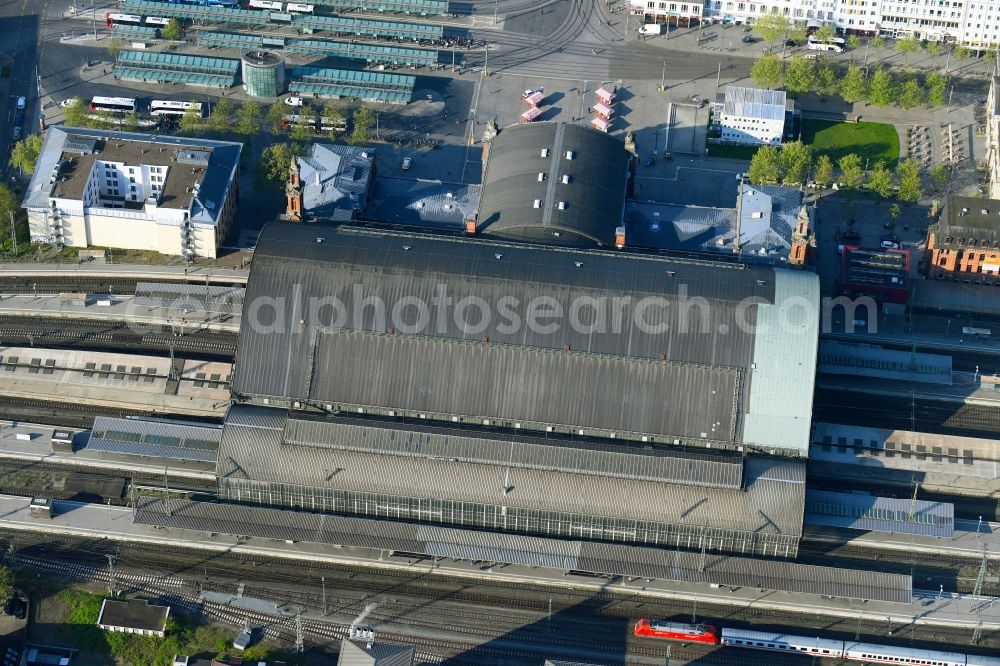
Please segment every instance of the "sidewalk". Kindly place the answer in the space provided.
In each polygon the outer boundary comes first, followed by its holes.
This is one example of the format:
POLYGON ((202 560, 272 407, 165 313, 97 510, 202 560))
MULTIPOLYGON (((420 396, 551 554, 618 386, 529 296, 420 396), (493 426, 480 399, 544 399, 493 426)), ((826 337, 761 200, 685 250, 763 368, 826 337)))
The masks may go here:
POLYGON ((250 269, 239 269, 214 266, 156 265, 144 264, 111 264, 93 261, 80 263, 12 263, 0 264, 0 277, 42 277, 46 278, 58 276, 135 278, 139 280, 176 280, 185 281, 199 279, 207 279, 213 282, 225 282, 235 284, 246 284, 250 269))

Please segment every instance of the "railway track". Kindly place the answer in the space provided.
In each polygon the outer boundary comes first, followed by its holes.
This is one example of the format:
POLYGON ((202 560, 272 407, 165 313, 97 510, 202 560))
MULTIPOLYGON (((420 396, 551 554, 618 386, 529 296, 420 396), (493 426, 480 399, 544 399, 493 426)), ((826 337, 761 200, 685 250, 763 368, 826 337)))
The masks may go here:
POLYGON ((0 317, 0 341, 7 345, 18 345, 63 348, 103 352, 129 351, 147 354, 151 351, 168 352, 172 349, 176 353, 192 360, 230 362, 236 354, 237 338, 236 333, 203 331, 177 335, 168 329, 147 333, 135 330, 123 322, 109 322, 77 321, 62 319, 9 317, 0 317))
POLYGON ((113 408, 94 405, 83 405, 66 402, 34 400, 4 396, 0 396, 0 419, 32 422, 74 428, 90 428, 96 416, 109 416, 121 418, 129 416, 154 416, 161 418, 201 422, 212 420, 203 417, 195 418, 188 415, 155 413, 149 410, 113 408))
POLYGON ((895 429, 980 438, 993 438, 1000 429, 1000 409, 987 405, 879 395, 874 400, 871 394, 818 388, 815 395, 812 418, 817 421, 889 429, 895 429))
MULTIPOLYGON (((95 277, 82 275, 44 277, 40 276, 0 276, 0 293, 7 294, 55 293, 64 292, 83 292, 95 294, 108 294, 127 295, 134 294, 136 286, 139 282, 168 282, 172 284, 189 284, 205 286, 206 282, 204 275, 192 275, 184 279, 148 278, 141 279, 121 277, 95 277)), ((207 286, 234 286, 233 282, 209 276, 207 286)))
MULTIPOLYGON (((245 594, 322 615, 329 610, 341 617, 355 617, 370 602, 380 603, 373 616, 378 622, 391 621, 395 627, 412 626, 415 634, 447 631, 448 625, 460 620, 485 632, 509 629, 501 636, 550 637, 560 640, 570 630, 584 642, 588 635, 602 636, 593 630, 595 621, 626 631, 636 617, 672 618, 689 622, 693 616, 722 625, 768 631, 817 630, 830 637, 851 640, 859 634, 883 643, 939 649, 944 645, 968 645, 973 630, 895 624, 849 619, 746 608, 733 608, 703 602, 660 600, 634 595, 625 587, 596 593, 485 580, 472 585, 428 572, 425 566, 407 570, 374 570, 360 566, 317 565, 236 554, 221 554, 206 558, 203 552, 131 544, 126 548, 114 542, 70 538, 32 533, 0 532, 0 540, 13 541, 18 556, 89 565, 98 569, 106 566, 106 554, 115 555, 118 569, 145 576, 181 578, 196 586, 235 593, 242 582, 245 594), (319 589, 321 576, 332 601, 326 609, 319 589), (468 609, 462 619, 461 605, 468 609)), ((972 652, 1000 648, 1000 632, 987 631, 972 652)), ((627 649, 647 647, 645 640, 629 640, 627 649)), ((735 663, 760 664, 759 660, 735 663)), ((401 634, 400 640, 415 642, 401 634)), ((663 649, 658 643, 648 649, 663 649)))

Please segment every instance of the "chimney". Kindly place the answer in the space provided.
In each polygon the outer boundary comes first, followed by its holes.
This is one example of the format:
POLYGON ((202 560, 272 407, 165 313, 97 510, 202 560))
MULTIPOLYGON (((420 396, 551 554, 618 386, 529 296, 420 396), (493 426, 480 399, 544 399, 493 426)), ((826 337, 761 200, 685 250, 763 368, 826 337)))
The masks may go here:
POLYGON ((473 218, 468 218, 465 222, 465 231, 467 235, 474 235, 476 232, 476 220, 473 218))
POLYGON ((615 247, 620 250, 625 248, 625 226, 618 226, 615 231, 615 247))

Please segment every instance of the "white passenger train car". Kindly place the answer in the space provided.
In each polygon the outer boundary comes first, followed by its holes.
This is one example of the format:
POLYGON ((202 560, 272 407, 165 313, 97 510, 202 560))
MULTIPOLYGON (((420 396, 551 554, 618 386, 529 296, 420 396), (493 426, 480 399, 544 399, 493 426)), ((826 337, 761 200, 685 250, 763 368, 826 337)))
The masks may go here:
POLYGON ((966 665, 969 666, 1000 666, 1000 657, 986 657, 982 656, 968 655, 966 665))
POLYGON ((905 664, 915 666, 968 666, 968 659, 976 659, 961 653, 943 652, 866 643, 846 642, 844 652, 844 657, 851 660, 889 664, 905 664))
POLYGON ((827 658, 840 658, 844 656, 844 642, 837 640, 753 631, 723 628, 721 632, 721 644, 726 646, 782 652, 792 652, 817 656, 827 658))

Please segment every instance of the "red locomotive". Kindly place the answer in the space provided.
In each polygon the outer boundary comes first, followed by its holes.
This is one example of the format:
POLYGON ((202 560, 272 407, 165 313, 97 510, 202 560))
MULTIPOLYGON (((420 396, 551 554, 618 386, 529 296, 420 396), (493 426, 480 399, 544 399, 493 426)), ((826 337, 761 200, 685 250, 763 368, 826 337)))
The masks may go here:
POLYGON ((634 635, 638 637, 648 637, 678 641, 704 643, 716 645, 720 642, 715 626, 701 624, 697 625, 659 621, 651 621, 647 619, 639 619, 634 628, 634 635))

